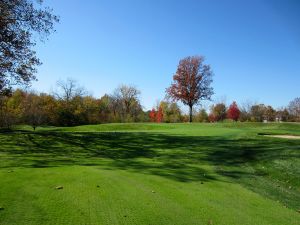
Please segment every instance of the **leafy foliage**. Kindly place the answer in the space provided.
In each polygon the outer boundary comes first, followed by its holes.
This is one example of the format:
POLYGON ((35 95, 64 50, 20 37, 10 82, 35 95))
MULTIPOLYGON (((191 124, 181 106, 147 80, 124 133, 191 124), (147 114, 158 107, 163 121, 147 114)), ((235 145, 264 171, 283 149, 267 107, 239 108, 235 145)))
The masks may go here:
POLYGON ((162 107, 159 107, 156 117, 156 122, 161 123, 163 120, 163 114, 162 107))
POLYGON ((155 122, 156 120, 156 112, 154 108, 153 107, 149 114, 150 120, 151 122, 155 122))
POLYGON ((213 115, 214 121, 223 121, 226 117, 226 105, 223 103, 219 103, 217 104, 212 106, 212 110, 211 114, 213 115))
POLYGON ((236 102, 234 101, 229 107, 227 111, 227 116, 228 118, 233 120, 236 121, 238 120, 240 115, 240 111, 238 107, 236 102))
POLYGON ((41 64, 40 60, 36 57, 36 52, 32 49, 36 42, 33 35, 38 35, 42 41, 53 31, 55 22, 58 22, 58 17, 52 14, 52 10, 48 8, 41 8, 42 1, 20 0, 1 0, 0 3, 0 69, 0 94, 6 94, 13 84, 27 83, 36 79, 35 74, 37 72, 36 67, 41 64))
POLYGON ((204 64, 204 58, 200 56, 191 56, 180 60, 177 70, 173 78, 173 82, 169 88, 168 87, 166 91, 169 97, 176 101, 180 101, 184 104, 189 106, 190 110, 190 122, 192 122, 192 107, 196 104, 201 100, 209 100, 213 94, 213 88, 211 87, 212 79, 213 74, 209 65, 204 64))

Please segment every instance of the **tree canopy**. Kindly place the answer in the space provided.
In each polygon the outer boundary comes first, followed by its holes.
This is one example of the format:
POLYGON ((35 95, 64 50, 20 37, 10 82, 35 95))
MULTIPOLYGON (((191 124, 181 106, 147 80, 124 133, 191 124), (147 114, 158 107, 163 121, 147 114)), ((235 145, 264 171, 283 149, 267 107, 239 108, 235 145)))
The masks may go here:
POLYGON ((201 100, 209 100, 213 94, 213 89, 211 86, 213 73, 209 65, 204 64, 204 57, 200 56, 190 56, 180 60, 180 61, 176 72, 173 77, 173 82, 170 87, 166 89, 167 95, 176 101, 180 101, 184 104, 189 106, 190 110, 190 122, 192 122, 192 107, 196 104, 201 100))
POLYGON ((0 94, 6 94, 10 89, 12 85, 19 84, 27 84, 31 81, 36 79, 35 74, 37 72, 37 68, 41 63, 33 48, 36 44, 37 41, 35 37, 39 37, 42 41, 46 39, 50 33, 54 31, 54 23, 58 22, 59 20, 57 16, 53 14, 51 9, 47 7, 42 7, 43 0, 1 0, 0 3, 0 94))

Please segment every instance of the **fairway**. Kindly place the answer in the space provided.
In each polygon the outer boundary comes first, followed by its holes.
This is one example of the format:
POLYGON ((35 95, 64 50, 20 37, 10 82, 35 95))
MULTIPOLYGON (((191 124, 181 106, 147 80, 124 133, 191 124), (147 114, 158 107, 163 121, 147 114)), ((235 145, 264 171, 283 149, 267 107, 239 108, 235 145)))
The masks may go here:
POLYGON ((34 132, 27 126, 16 127, 15 131, 1 131, 0 139, 0 225, 115 225, 119 224, 154 225, 260 225, 295 225, 300 223, 300 139, 282 139, 265 135, 300 135, 300 124, 284 123, 237 123, 196 124, 159 124, 145 123, 92 125, 73 127, 40 127, 34 132))

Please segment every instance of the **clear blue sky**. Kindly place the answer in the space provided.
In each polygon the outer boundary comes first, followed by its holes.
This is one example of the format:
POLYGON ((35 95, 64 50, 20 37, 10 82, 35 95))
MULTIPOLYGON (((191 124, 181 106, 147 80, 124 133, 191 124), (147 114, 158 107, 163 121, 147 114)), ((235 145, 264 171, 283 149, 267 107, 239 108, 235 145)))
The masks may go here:
POLYGON ((56 14, 60 16, 61 21, 56 27, 57 32, 50 36, 49 41, 37 45, 37 52, 43 63, 38 72, 38 82, 34 82, 32 87, 36 90, 49 92, 58 79, 74 78, 95 96, 99 97, 106 93, 110 93, 120 84, 134 84, 142 91, 142 103, 147 110, 154 105, 157 99, 164 99, 165 90, 170 84, 179 60, 185 56, 194 55, 202 55, 206 57, 206 63, 210 64, 215 74, 214 78, 215 100, 226 98, 228 103, 234 100, 241 102, 248 99, 273 105, 275 107, 286 106, 291 99, 300 96, 300 1, 294 0, 251 0, 247 1, 233 0, 142 0, 121 0, 117 1, 111 0, 46 0, 45 4, 53 8, 56 14))

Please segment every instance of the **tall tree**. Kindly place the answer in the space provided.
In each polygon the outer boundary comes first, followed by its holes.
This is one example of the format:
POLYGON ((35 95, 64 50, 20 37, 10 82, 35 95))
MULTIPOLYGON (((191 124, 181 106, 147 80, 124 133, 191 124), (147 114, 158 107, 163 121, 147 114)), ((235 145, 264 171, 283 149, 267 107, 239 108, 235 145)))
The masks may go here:
POLYGON ((42 8, 42 0, 1 0, 0 3, 0 94, 6 94, 10 90, 12 85, 19 84, 28 83, 32 80, 36 80, 35 73, 37 72, 36 67, 41 64, 40 60, 37 58, 36 53, 33 49, 36 43, 34 36, 38 36, 43 41, 53 30, 55 22, 58 22, 58 17, 52 14, 52 10, 48 8, 42 8))
POLYGON ((177 70, 173 78, 173 82, 170 87, 166 89, 167 95, 176 101, 180 101, 184 104, 189 106, 189 121, 192 122, 193 106, 201 100, 210 100, 213 93, 213 88, 211 87, 212 79, 213 74, 209 65, 204 64, 204 57, 200 56, 191 56, 180 60, 177 70))
POLYGON ((125 121, 136 120, 138 112, 141 110, 140 100, 139 100, 141 92, 134 86, 130 85, 121 85, 117 88, 116 88, 113 94, 113 97, 120 107, 119 110, 121 110, 122 120, 125 121))

